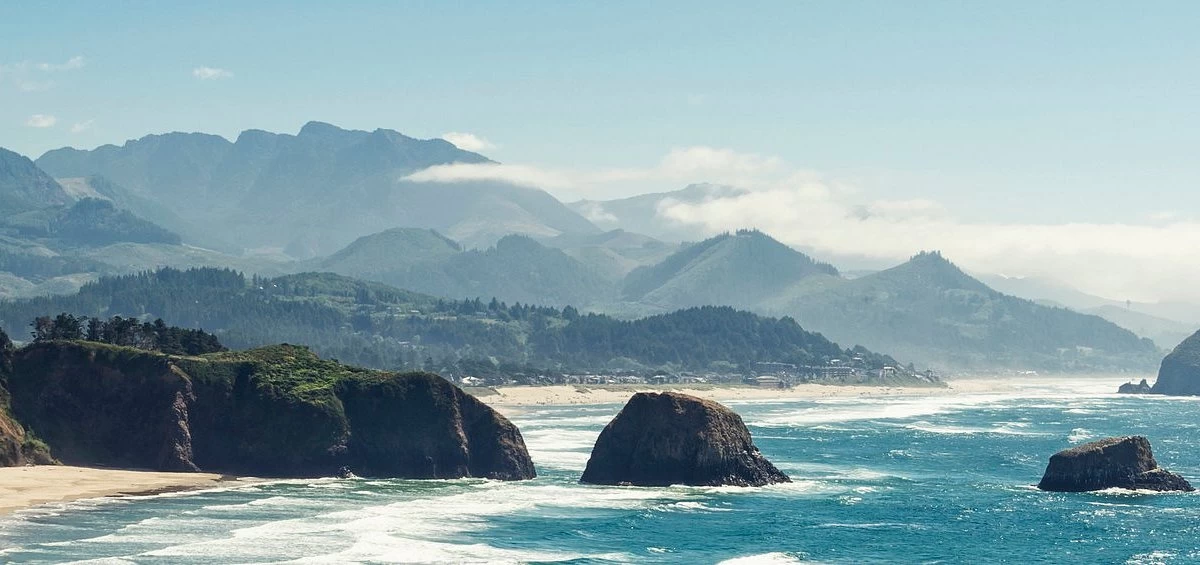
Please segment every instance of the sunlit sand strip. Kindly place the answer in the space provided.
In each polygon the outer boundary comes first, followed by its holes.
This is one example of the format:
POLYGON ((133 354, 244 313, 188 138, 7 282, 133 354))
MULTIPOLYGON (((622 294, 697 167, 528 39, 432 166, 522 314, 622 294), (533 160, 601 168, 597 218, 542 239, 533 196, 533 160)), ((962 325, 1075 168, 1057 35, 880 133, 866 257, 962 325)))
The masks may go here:
POLYGON ((213 487, 231 478, 219 474, 205 473, 181 473, 92 468, 65 466, 29 466, 0 468, 0 515, 42 504, 118 495, 141 495, 213 487))

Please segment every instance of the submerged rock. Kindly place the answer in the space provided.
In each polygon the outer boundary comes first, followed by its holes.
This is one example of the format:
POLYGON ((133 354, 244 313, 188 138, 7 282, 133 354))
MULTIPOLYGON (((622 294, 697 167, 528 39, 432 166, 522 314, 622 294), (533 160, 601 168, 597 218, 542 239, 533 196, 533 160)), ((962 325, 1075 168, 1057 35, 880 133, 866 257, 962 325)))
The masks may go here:
POLYGON ((199 470, 268 476, 314 477, 341 474, 405 478, 446 478, 479 477, 506 480, 533 479, 535 470, 517 427, 498 413, 439 376, 426 373, 393 374, 350 367, 319 358, 306 348, 288 345, 186 358, 85 342, 51 342, 32 345, 16 352, 10 386, 14 414, 49 444, 53 454, 65 463, 179 471, 199 470))
POLYGON ((1052 456, 1038 488, 1049 491, 1068 492, 1094 491, 1112 488, 1138 489, 1160 491, 1193 491, 1192 486, 1180 476, 1159 468, 1152 454, 1150 442, 1143 435, 1108 438, 1063 450, 1052 456))
POLYGON ((676 484, 704 486, 734 485, 739 486, 760 486, 773 483, 790 482, 789 478, 760 454, 740 416, 718 403, 674 392, 635 394, 621 411, 601 432, 581 479, 585 483, 614 485, 665 486, 676 484))
POLYGON ((1152 392, 1152 388, 1146 379, 1142 379, 1139 383, 1135 384, 1131 382, 1123 384, 1118 388, 1118 393, 1123 394, 1149 394, 1152 392))
POLYGON ((1161 363, 1158 377, 1151 391, 1156 394, 1173 395, 1200 395, 1200 331, 1183 341, 1169 354, 1165 357, 1161 363))

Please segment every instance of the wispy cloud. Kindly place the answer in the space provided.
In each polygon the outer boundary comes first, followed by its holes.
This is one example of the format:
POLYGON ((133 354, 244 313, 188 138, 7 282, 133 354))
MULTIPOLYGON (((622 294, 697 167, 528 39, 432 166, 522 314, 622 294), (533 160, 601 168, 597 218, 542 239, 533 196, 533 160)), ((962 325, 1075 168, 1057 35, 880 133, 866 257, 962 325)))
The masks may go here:
MULTIPOLYGON (((968 271, 1048 278, 1065 282, 1087 292, 1114 299, 1200 301, 1200 289, 1189 283, 1200 278, 1200 262, 1194 261, 1194 251, 1200 248, 1200 222, 1164 213, 1142 222, 1116 223, 1077 222, 1049 223, 964 222, 940 202, 923 198, 867 199, 854 185, 820 173, 794 167, 777 157, 711 147, 680 147, 672 150, 651 167, 583 171, 541 168, 527 165, 469 164, 442 165, 414 173, 407 179, 426 182, 454 182, 492 180, 545 189, 566 200, 572 197, 607 198, 676 190, 690 183, 711 182, 739 187, 745 190, 718 191, 702 201, 664 200, 656 211, 660 221, 712 234, 743 227, 759 228, 786 243, 814 251, 823 256, 866 259, 875 264, 898 263, 921 250, 940 250, 968 271)), ((615 219, 601 205, 583 211, 595 221, 611 222, 615 219)))
POLYGON ((82 133, 89 130, 93 127, 95 121, 94 119, 90 119, 85 121, 74 123, 70 129, 70 133, 77 134, 82 133))
POLYGON ((26 126, 36 128, 49 128, 54 126, 57 122, 57 118, 53 115, 41 114, 34 114, 27 119, 25 123, 26 126))
POLYGON ((475 134, 463 132, 447 132, 440 137, 445 140, 466 151, 477 152, 494 149, 497 147, 494 143, 482 137, 475 134))
POLYGON ((44 91, 53 87, 55 83, 49 76, 57 73, 79 69, 85 66, 85 59, 81 56, 75 56, 62 63, 23 61, 12 63, 0 64, 0 88, 6 84, 13 86, 21 91, 28 92, 44 91))
POLYGON ((202 80, 214 80, 230 78, 234 77, 233 73, 225 69, 205 66, 201 66, 193 69, 192 74, 194 77, 202 80))
POLYGON ((491 180, 549 190, 564 199, 617 197, 648 191, 650 186, 662 190, 671 190, 692 182, 710 182, 751 187, 760 185, 763 178, 802 174, 798 171, 786 170, 779 158, 704 146, 673 148, 655 166, 640 168, 618 168, 588 171, 537 167, 528 165, 477 164, 459 163, 435 166, 410 175, 407 179, 422 182, 454 182, 491 180))
POLYGON ((69 59, 65 62, 61 64, 49 63, 37 63, 36 68, 41 71, 46 72, 53 72, 71 70, 82 68, 86 62, 82 56, 76 56, 69 59))
POLYGON ((572 186, 572 179, 567 175, 557 172, 529 166, 492 163, 457 163, 430 167, 406 176, 402 180, 422 182, 455 183, 477 181, 495 181, 522 186, 549 189, 560 189, 572 186))

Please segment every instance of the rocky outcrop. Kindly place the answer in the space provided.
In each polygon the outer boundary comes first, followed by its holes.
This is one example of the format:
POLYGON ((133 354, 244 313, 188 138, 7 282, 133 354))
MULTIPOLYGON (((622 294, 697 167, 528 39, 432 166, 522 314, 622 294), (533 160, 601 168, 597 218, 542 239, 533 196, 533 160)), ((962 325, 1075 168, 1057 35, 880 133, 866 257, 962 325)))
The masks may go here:
POLYGON ((1152 388, 1146 379, 1143 379, 1137 384, 1131 382, 1120 385, 1118 389, 1118 394, 1149 394, 1152 392, 1152 388))
POLYGON ((484 477, 505 480, 529 479, 536 474, 518 429, 508 420, 439 376, 424 373, 396 374, 359 369, 320 359, 306 348, 286 345, 243 352, 181 357, 91 343, 57 342, 34 344, 17 352, 11 382, 16 417, 39 432, 63 463, 171 470, 199 470, 268 476, 331 476, 339 474, 407 478, 484 477))
POLYGON ((54 463, 45 444, 30 435, 11 414, 11 401, 8 389, 8 383, 11 372, 14 349, 12 343, 4 331, 0 329, 0 467, 18 466, 28 464, 47 464, 54 463))
POLYGON ((581 479, 583 483, 618 485, 661 486, 676 484, 707 486, 729 485, 758 486, 791 480, 760 454, 740 416, 718 403, 674 392, 635 394, 621 411, 601 432, 581 479))
POLYGON ((1068 492, 1094 491, 1110 488, 1138 489, 1160 491, 1190 491, 1194 490, 1186 480, 1178 475, 1159 468, 1152 454, 1150 443, 1144 436, 1127 436, 1109 438, 1063 450, 1052 456, 1038 488, 1049 491, 1068 492))
POLYGON ((1169 354, 1165 357, 1161 363, 1157 380, 1151 391, 1156 394, 1173 395, 1200 395, 1200 331, 1183 341, 1169 354))

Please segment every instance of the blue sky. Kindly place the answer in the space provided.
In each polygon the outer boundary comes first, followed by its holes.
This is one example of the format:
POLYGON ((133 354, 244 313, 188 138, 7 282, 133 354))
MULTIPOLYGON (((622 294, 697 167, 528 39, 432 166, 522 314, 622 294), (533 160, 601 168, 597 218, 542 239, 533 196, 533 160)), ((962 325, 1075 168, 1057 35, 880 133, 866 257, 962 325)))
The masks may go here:
MULTIPOLYGON (((0 145, 34 156, 58 146, 92 147, 165 131, 204 131, 232 137, 248 127, 293 133, 309 119, 362 129, 385 127, 423 138, 464 131, 491 141, 484 153, 498 160, 545 169, 599 172, 658 166, 673 149, 701 146, 777 160, 791 170, 817 172, 836 186, 849 186, 863 200, 930 201, 961 222, 1146 224, 1190 220, 1200 200, 1194 153, 1200 143, 1200 40, 1195 32, 1200 4, 1183 2, 784 2, 428 2, 316 3, 290 2, 118 3, 116 8, 88 2, 3 3, 0 16, 0 145)), ((579 183, 555 192, 565 199, 677 189, 697 175, 645 176, 623 183, 579 183)))

